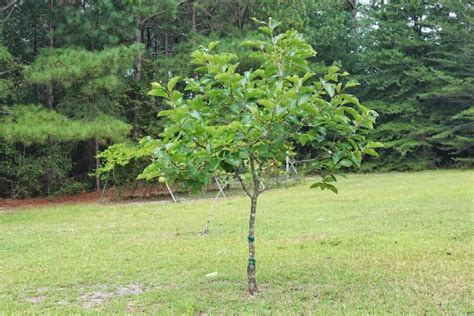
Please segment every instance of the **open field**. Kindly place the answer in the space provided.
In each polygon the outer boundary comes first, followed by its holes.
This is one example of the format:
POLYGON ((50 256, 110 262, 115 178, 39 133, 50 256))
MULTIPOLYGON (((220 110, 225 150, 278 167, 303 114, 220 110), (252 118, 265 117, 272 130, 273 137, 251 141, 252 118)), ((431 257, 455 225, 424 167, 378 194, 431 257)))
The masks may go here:
POLYGON ((159 202, 100 205, 96 204, 68 205, 0 212, 0 314, 23 313, 111 313, 115 312, 182 313, 247 313, 310 314, 425 313, 460 314, 474 312, 473 279, 473 223, 474 171, 430 171, 407 174, 352 175, 340 180, 339 195, 309 189, 309 182, 289 188, 269 191, 261 195, 257 217, 257 276, 262 291, 255 299, 245 295, 246 283, 248 198, 242 195, 220 199, 216 204, 209 236, 200 236, 211 201, 207 199, 178 203, 159 202), (209 279, 205 275, 216 271, 219 276, 209 279))

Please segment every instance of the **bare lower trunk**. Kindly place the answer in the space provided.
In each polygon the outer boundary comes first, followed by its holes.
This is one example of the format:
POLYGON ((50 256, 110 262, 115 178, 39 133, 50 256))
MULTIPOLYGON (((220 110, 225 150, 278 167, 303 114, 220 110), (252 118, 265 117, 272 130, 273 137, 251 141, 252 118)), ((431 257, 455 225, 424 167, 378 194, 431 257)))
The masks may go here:
POLYGON ((255 158, 251 155, 249 162, 252 176, 253 180, 253 194, 249 195, 251 202, 250 214, 249 223, 249 233, 248 237, 249 255, 247 271, 248 281, 248 290, 250 295, 255 295, 258 291, 256 279, 256 262, 255 239, 255 224, 257 204, 258 197, 260 193, 260 181, 262 166, 260 163, 260 167, 257 171, 257 168, 255 158))
MULTIPOLYGON (((100 158, 98 157, 99 153, 99 144, 97 139, 95 139, 95 161, 96 173, 100 166, 100 158)), ((100 191, 100 179, 99 175, 96 175, 96 190, 99 191, 100 191)))
POLYGON ((255 224, 258 195, 264 191, 260 187, 263 166, 262 162, 257 162, 253 154, 251 154, 249 160, 250 169, 253 180, 253 193, 249 189, 238 172, 236 170, 236 175, 244 191, 250 197, 251 202, 249 222, 248 245, 249 256, 247 269, 248 285, 248 290, 250 295, 255 295, 258 291, 256 279, 256 262, 255 239, 255 224))
POLYGON ((47 143, 49 147, 48 154, 48 158, 46 162, 47 176, 47 184, 46 182, 47 188, 47 195, 49 198, 51 194, 51 190, 52 180, 53 176, 51 167, 50 163, 51 159, 51 149, 50 147, 52 142, 50 136, 48 136, 47 141, 47 143))
POLYGON ((247 271, 248 281, 248 290, 251 295, 254 295, 258 291, 256 279, 256 264, 255 241, 255 236, 254 231, 256 212, 257 203, 258 195, 254 195, 251 199, 251 205, 249 223, 249 232, 248 239, 249 255, 247 271))

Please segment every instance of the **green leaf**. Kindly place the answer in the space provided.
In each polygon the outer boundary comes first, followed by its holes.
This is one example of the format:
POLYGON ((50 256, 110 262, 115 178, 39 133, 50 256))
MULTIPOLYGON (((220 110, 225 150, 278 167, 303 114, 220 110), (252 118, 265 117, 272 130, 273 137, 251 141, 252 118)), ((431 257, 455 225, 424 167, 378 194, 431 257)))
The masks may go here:
POLYGON ((358 98, 353 95, 349 94, 341 94, 340 97, 345 101, 342 103, 350 103, 354 104, 358 106, 360 105, 358 98))
POLYGON ((352 79, 348 81, 345 86, 347 88, 355 87, 360 85, 360 84, 357 80, 353 79, 352 79))
POLYGON ((324 184, 325 183, 332 182, 337 182, 337 180, 335 176, 333 175, 329 175, 327 176, 323 179, 324 184))
POLYGON ((282 23, 271 18, 269 20, 269 25, 272 30, 276 29, 276 28, 282 24, 282 23))
POLYGON ((305 103, 301 105, 301 109, 302 109, 310 114, 315 115, 319 113, 319 109, 313 104, 309 103, 305 103))
POLYGON ((269 27, 265 26, 260 26, 262 27, 257 28, 261 31, 271 36, 272 35, 272 31, 269 27))
POLYGON ((175 114, 175 110, 162 110, 164 111, 160 111, 158 114, 159 117, 165 116, 169 116, 175 114))
POLYGON ((153 89, 163 89, 163 87, 160 83, 156 82, 152 82, 151 85, 153 89))
POLYGON ((258 108, 254 105, 247 104, 246 107, 247 108, 248 108, 253 115, 257 115, 258 113, 258 108))
POLYGON ((210 42, 208 45, 208 51, 212 51, 220 42, 221 41, 212 41, 214 42, 210 42))
POLYGON ((324 108, 326 108, 330 106, 330 103, 323 99, 319 97, 315 98, 313 98, 313 102, 318 104, 320 106, 324 108))
POLYGON ((328 184, 327 183, 325 184, 326 188, 330 190, 336 194, 338 193, 338 190, 334 185, 328 184))
POLYGON ((263 24, 266 23, 262 21, 257 19, 258 18, 253 17, 249 18, 256 23, 259 24, 263 24))
POLYGON ((228 124, 228 128, 235 131, 239 129, 241 125, 242 124, 238 121, 234 121, 228 124))
POLYGON ((167 86, 167 88, 169 92, 173 91, 174 88, 177 83, 180 79, 180 76, 176 76, 176 77, 171 78, 168 83, 167 86))
POLYGON ((296 135, 296 137, 299 143, 304 146, 307 143, 315 139, 316 139, 316 137, 310 134, 306 133, 307 134, 296 135))
POLYGON ((329 83, 323 81, 322 83, 324 88, 328 94, 331 98, 335 95, 335 91, 334 86, 333 84, 329 83))
POLYGON ((378 155, 378 154, 374 149, 370 148, 367 148, 363 150, 363 152, 369 155, 377 157, 378 155))
POLYGON ((364 115, 368 115, 369 111, 368 108, 360 104, 356 104, 358 105, 358 107, 364 115))
POLYGON ((345 155, 345 153, 343 151, 340 151, 336 152, 332 157, 332 161, 333 159, 334 164, 338 164, 338 163, 345 155))
POLYGON ((250 40, 246 40, 242 42, 241 41, 240 45, 246 47, 253 47, 258 45, 258 43, 259 42, 250 40))
POLYGON ((302 82, 304 82, 308 80, 310 78, 316 75, 314 74, 316 73, 310 72, 306 73, 303 77, 302 82))
POLYGON ((348 107, 342 107, 343 110, 348 113, 352 116, 354 120, 359 120, 360 118, 360 116, 355 109, 348 107))
POLYGON ((379 142, 369 141, 367 145, 368 148, 383 148, 386 146, 383 143, 379 142))
POLYGON ((334 74, 339 71, 339 67, 335 66, 330 66, 328 69, 328 74, 332 75, 333 74, 334 74))
POLYGON ((352 161, 351 161, 347 159, 342 159, 339 163, 339 165, 346 167, 351 167, 353 165, 352 161))
POLYGON ((328 183, 318 182, 316 182, 309 187, 312 188, 320 188, 322 190, 328 189, 337 194, 338 192, 337 188, 335 186, 328 183))
POLYGON ((261 99, 257 101, 259 102, 257 103, 259 103, 265 107, 266 108, 270 110, 273 110, 274 106, 275 108, 275 103, 272 101, 268 99, 261 99))
POLYGON ((315 182, 317 183, 313 183, 310 187, 311 188, 319 188, 317 187, 321 188, 322 191, 325 186, 325 184, 321 182, 315 182))
POLYGON ((165 91, 161 88, 155 88, 157 89, 153 89, 148 92, 148 95, 160 97, 165 97, 163 98, 169 99, 169 96, 166 91, 165 91))

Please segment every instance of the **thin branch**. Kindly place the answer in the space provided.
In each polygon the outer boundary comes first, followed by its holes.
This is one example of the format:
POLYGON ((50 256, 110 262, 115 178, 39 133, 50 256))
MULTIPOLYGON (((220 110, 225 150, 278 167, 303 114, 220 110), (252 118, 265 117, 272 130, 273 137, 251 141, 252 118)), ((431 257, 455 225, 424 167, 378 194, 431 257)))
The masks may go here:
MULTIPOLYGON (((2 20, 1 28, 3 29, 4 26, 7 21, 15 9, 15 7, 13 7, 6 17, 2 20)), ((0 13, 4 13, 2 12, 7 9, 4 8, 7 8, 16 2, 17 1, 13 1, 12 3, 1 9, 0 13)))
POLYGON ((259 185, 260 187, 260 178, 259 178, 257 170, 255 168, 255 158, 253 154, 250 154, 249 160, 251 172, 253 180, 253 190, 254 192, 252 198, 257 198, 260 192, 259 185))
POLYGON ((200 147, 204 149, 206 149, 206 146, 203 145, 198 142, 195 138, 191 138, 194 143, 200 147))
MULTIPOLYGON (((259 161, 258 165, 258 169, 259 179, 263 178, 262 177, 263 171, 263 162, 261 161, 259 161)), ((266 188, 264 184, 263 184, 261 189, 260 187, 260 182, 259 180, 259 184, 258 188, 259 194, 264 192, 265 190, 266 192, 266 188)))
MULTIPOLYGON (((166 11, 161 11, 150 15, 139 22, 139 27, 142 28, 144 27, 145 23, 154 17, 155 17, 164 12, 166 11)), ((177 5, 179 6, 186 3, 187 3, 192 1, 180 1, 177 5)))
POLYGON ((17 3, 17 0, 14 0, 12 1, 8 4, 0 8, 0 13, 5 12, 3 11, 9 10, 7 9, 17 3))
POLYGON ((248 190, 245 184, 244 183, 243 179, 241 178, 237 171, 236 170, 235 174, 241 185, 244 191, 249 197, 250 198, 252 198, 252 196, 248 190))

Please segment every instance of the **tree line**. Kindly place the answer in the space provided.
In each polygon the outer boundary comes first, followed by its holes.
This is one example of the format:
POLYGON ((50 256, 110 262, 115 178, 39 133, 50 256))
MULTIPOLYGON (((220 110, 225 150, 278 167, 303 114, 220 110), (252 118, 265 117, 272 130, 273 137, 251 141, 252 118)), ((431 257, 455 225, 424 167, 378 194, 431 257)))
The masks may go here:
MULTIPOLYGON (((116 143, 133 143, 147 135, 156 136, 163 130, 163 118, 156 115, 166 107, 162 99, 148 96, 151 82, 166 82, 176 76, 192 78, 196 74, 194 65, 189 64, 189 54, 200 46, 207 47, 211 42, 220 41, 217 51, 230 51, 240 56, 237 72, 258 68, 258 63, 249 51, 239 44, 245 39, 256 41, 263 39, 252 24, 252 17, 264 20, 272 17, 281 22, 281 30, 297 29, 318 53, 309 59, 312 71, 322 78, 332 66, 349 73, 354 83, 353 91, 367 107, 376 110, 379 115, 372 138, 385 144, 377 159, 370 159, 361 170, 420 170, 428 168, 472 166, 474 118, 473 99, 473 5, 464 0, 426 1, 288 0, 188 0, 9 0, 0 2, 1 26, 0 53, 0 196, 23 197, 71 193, 100 187, 101 181, 94 173, 100 166, 99 152, 116 143)), ((147 164, 145 157, 138 157, 131 163, 124 164, 111 181, 122 183, 133 180, 147 164)), ((299 145, 294 153, 298 159, 315 156, 310 146, 299 145)))

